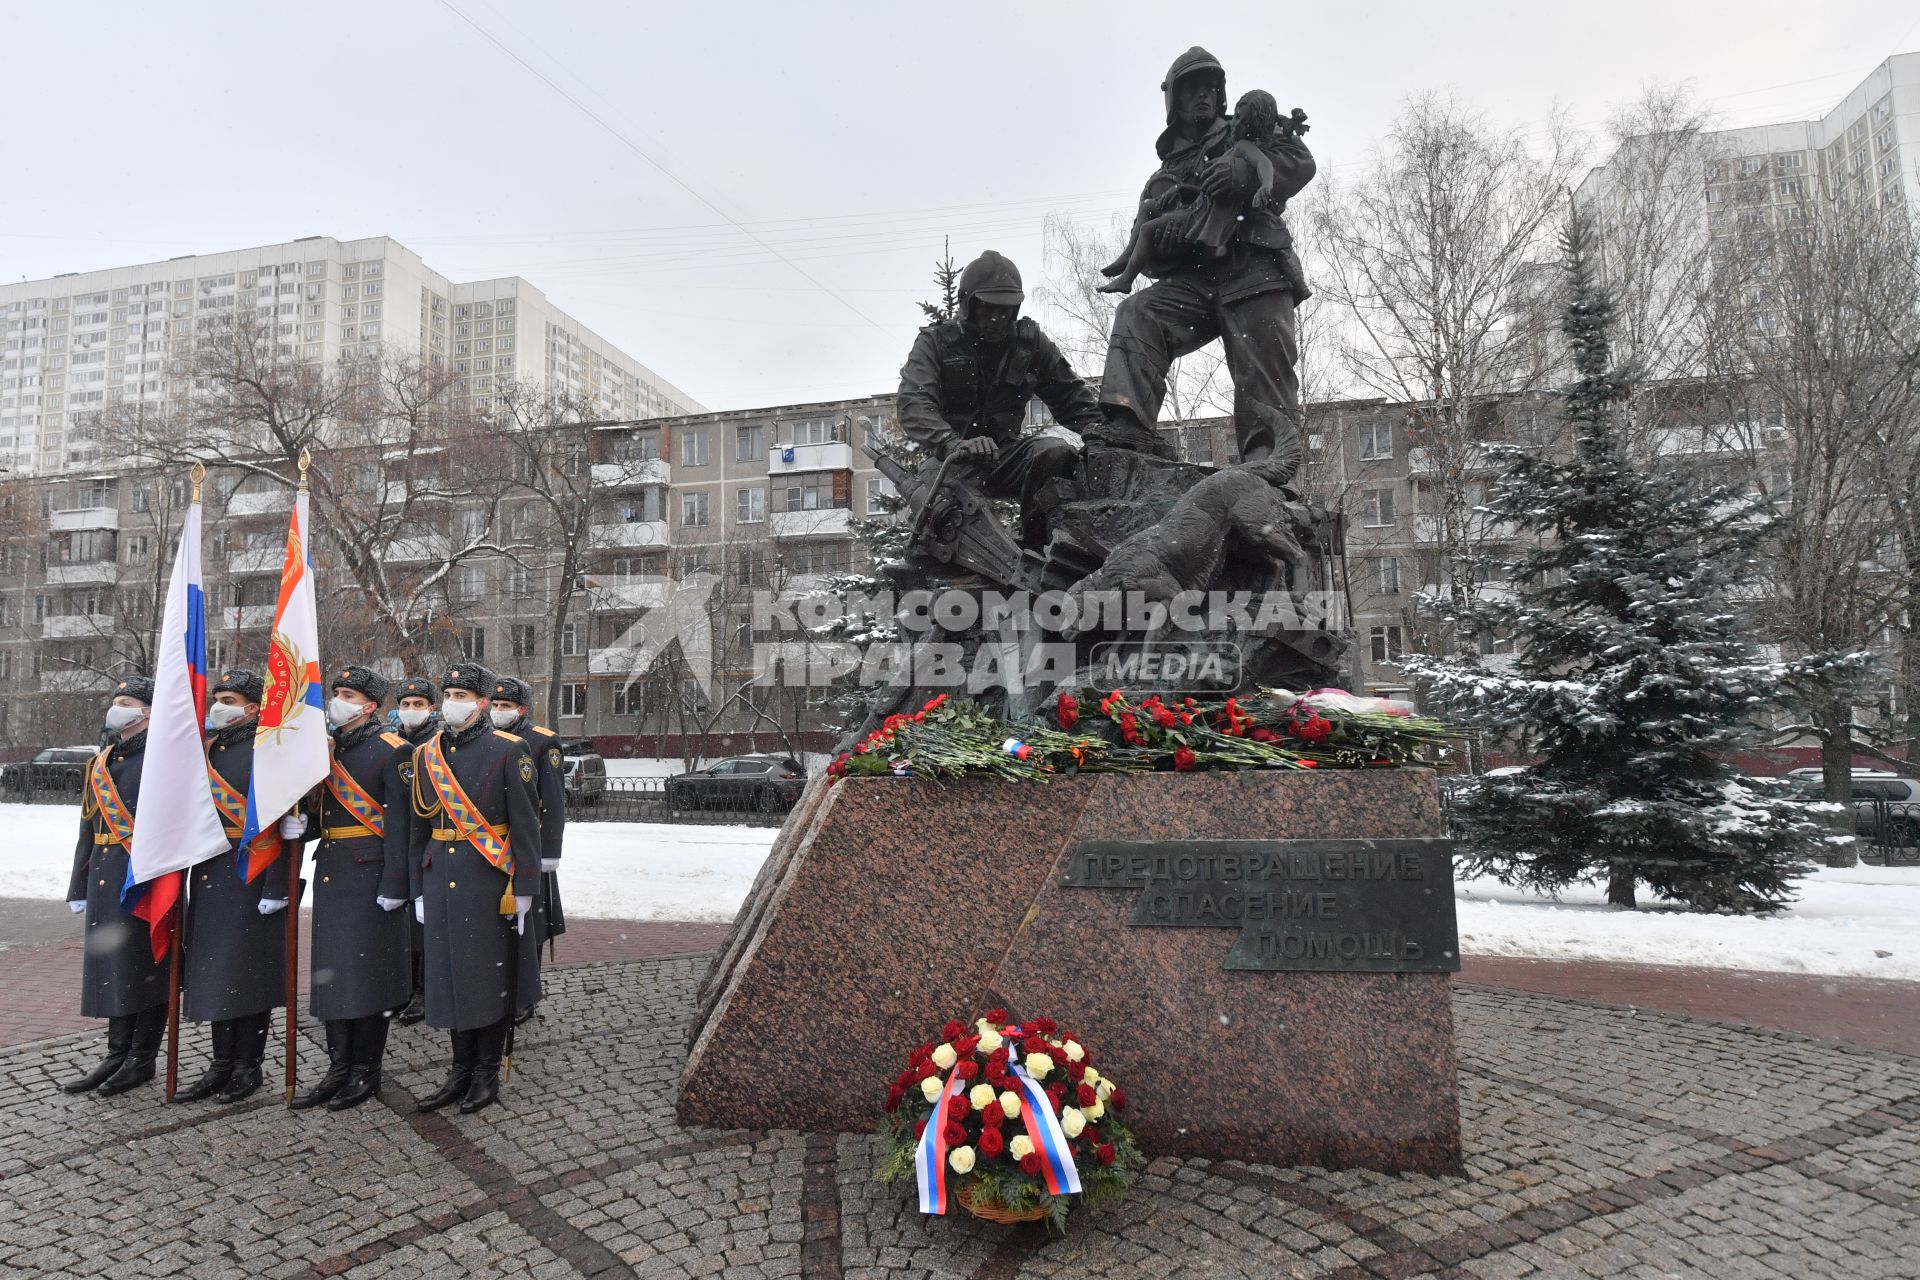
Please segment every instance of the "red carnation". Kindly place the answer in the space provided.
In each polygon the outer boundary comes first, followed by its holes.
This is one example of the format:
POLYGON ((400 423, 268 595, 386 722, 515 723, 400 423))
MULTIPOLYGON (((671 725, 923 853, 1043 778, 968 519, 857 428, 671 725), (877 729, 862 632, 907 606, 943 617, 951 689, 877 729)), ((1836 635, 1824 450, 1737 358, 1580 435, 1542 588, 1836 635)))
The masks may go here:
POLYGON ((914 1133, 916 1140, 920 1139, 924 1134, 928 1122, 928 1118, 923 1118, 916 1122, 914 1133))
POLYGON ((1027 1155, 1020 1158, 1019 1165, 1021 1172, 1030 1176, 1036 1176, 1040 1174, 1042 1167, 1041 1158, 1037 1152, 1030 1151, 1027 1155))
POLYGON ((1256 741, 1270 743, 1280 739, 1271 729, 1263 728, 1254 728, 1250 736, 1256 741))
POLYGON ((956 1019, 948 1022, 942 1029, 941 1038, 947 1041, 953 1041, 962 1035, 965 1030, 964 1024, 956 1019))
POLYGON ((1326 740, 1333 732, 1333 725, 1316 713, 1295 730, 1302 739, 1311 743, 1318 743, 1326 740))
POLYGON ((828 767, 827 773, 829 777, 836 780, 845 774, 849 758, 848 753, 841 753, 828 767))
POLYGON ((1082 1082, 1077 1085, 1075 1095, 1077 1105, 1083 1108, 1092 1106, 1098 1098, 1095 1088, 1091 1085, 1082 1082))
POLYGON ((1062 693, 1057 700, 1056 709, 1056 718, 1059 725, 1063 730, 1071 730, 1077 723, 1079 713, 1077 699, 1070 694, 1062 693))
POLYGON ((1173 757, 1174 770, 1179 771, 1186 771, 1192 769, 1195 761, 1195 756, 1192 750, 1183 745, 1176 748, 1173 757))
POLYGON ((1095 1149, 1095 1157, 1102 1166, 1109 1166, 1114 1163, 1116 1156, 1115 1148, 1110 1143, 1102 1143, 1095 1149))
POLYGON ((977 1144, 979 1155, 989 1158, 1000 1156, 1006 1146, 1003 1137, 998 1127, 988 1126, 983 1129, 977 1144))
POLYGON ((1137 719, 1133 712, 1125 712, 1121 716, 1119 721, 1123 738, 1128 745, 1138 745, 1143 741, 1137 729, 1137 719))
POLYGON ((884 1106, 885 1111, 890 1113, 896 1110, 904 1098, 904 1088, 897 1083, 889 1088, 884 1106))
POLYGON ((984 1017, 991 1023, 998 1024, 1004 1022, 1007 1016, 1007 1011, 1003 1008, 996 1007, 986 1011, 984 1017))
POLYGON ((1173 728, 1178 722, 1174 713, 1161 706, 1155 706, 1152 712, 1154 722, 1162 728, 1173 728))

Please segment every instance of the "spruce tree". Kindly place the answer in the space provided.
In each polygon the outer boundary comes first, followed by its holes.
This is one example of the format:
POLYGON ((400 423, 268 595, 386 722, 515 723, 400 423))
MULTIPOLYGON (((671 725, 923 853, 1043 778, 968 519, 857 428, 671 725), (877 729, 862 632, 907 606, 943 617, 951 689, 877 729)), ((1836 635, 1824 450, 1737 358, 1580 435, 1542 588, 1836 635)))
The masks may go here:
POLYGON ((1620 431, 1626 387, 1611 367, 1609 333, 1614 308, 1590 270, 1590 234, 1575 218, 1563 239, 1570 285, 1562 323, 1577 378, 1563 396, 1572 436, 1571 457, 1498 446, 1506 472, 1488 503, 1489 514, 1508 525, 1519 551, 1488 563, 1509 590, 1479 604, 1471 624, 1513 638, 1516 657, 1509 671, 1418 656, 1407 667, 1454 717, 1490 732, 1519 733, 1539 762, 1520 772, 1471 780, 1455 797, 1454 824, 1466 871, 1488 871, 1508 883, 1551 891, 1604 878, 1612 904, 1634 906, 1636 884, 1699 910, 1770 912, 1790 902, 1790 883, 1821 838, 1822 828, 1775 784, 1747 777, 1727 762, 1728 752, 1752 738, 1783 673, 1744 641, 1732 595, 1755 571, 1755 551, 1768 532, 1764 508, 1725 487, 1709 488, 1681 470, 1635 466, 1620 431))
POLYGON ((955 263, 951 253, 950 238, 943 238, 943 255, 935 264, 935 280, 939 295, 939 302, 921 301, 918 305, 931 323, 938 323, 956 318, 958 311, 957 281, 963 270, 955 263))

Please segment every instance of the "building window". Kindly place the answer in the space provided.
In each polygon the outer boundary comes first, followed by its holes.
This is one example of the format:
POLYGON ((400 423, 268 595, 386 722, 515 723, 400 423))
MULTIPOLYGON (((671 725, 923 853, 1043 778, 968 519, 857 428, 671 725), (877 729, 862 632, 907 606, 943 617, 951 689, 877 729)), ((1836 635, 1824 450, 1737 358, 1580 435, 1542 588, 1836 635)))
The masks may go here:
POLYGON ((710 511, 709 494, 704 492, 683 494, 682 527, 703 527, 709 524, 710 511))
POLYGON ((536 657, 537 632, 534 624, 514 624, 511 631, 512 655, 515 659, 530 659, 536 657))
POLYGON ((462 629, 458 636, 458 645, 464 660, 472 662, 484 661, 485 655, 485 628, 476 626, 462 629))
POLYGON ((486 573, 483 566, 468 564, 460 567, 456 580, 456 598, 461 601, 470 602, 483 598, 486 592, 486 573))
POLYGON ((758 485, 737 490, 736 522, 742 524, 761 523, 765 518, 765 490, 758 485))
POLYGON ((1362 494, 1362 508, 1363 524, 1368 527, 1384 527, 1394 523, 1394 491, 1390 489, 1369 489, 1362 494))
POLYGON ((889 510, 889 503, 898 497, 897 490, 889 479, 883 476, 869 478, 866 482, 866 512, 869 516, 886 514, 889 510))
POLYGON ((1396 557, 1381 557, 1376 560, 1376 589, 1381 594, 1397 594, 1401 592, 1400 561, 1396 557))
POLYGON ((569 682, 561 684, 560 716, 568 718, 585 717, 587 705, 587 684, 583 682, 569 682))
POLYGON ((1370 649, 1371 659, 1375 662, 1396 662, 1404 655, 1402 632, 1400 626, 1384 625, 1370 627, 1370 649))
POLYGON ((637 523, 663 520, 663 490, 656 488, 648 488, 619 504, 617 510, 623 523, 637 523))
POLYGON ((831 443, 845 439, 844 431, 839 421, 830 417, 792 422, 792 443, 797 446, 831 443))
POLYGON ((561 630, 561 652, 563 656, 578 656, 582 653, 583 639, 583 629, 580 623, 571 621, 564 624, 561 630))
POLYGON ((628 463, 655 460, 659 458, 659 432, 648 431, 617 439, 612 446, 612 458, 614 462, 628 463))
POLYGON ((618 717, 643 715, 642 688, 636 683, 624 682, 614 686, 613 690, 611 714, 618 717))
POLYGON ((1390 422, 1371 422, 1361 428, 1359 448, 1359 457, 1363 460, 1374 460, 1389 459, 1393 456, 1392 431, 1390 422))
POLYGON ((736 461, 758 461, 764 457, 764 428, 759 425, 742 425, 736 428, 736 461))
POLYGON ((682 434, 681 465, 686 466, 703 466, 709 462, 709 433, 703 429, 686 431, 682 434))
POLYGON ((127 541, 127 559, 130 564, 142 562, 147 559, 150 549, 150 543, 149 536, 145 534, 129 534, 127 541))
POLYGON ((844 544, 827 542, 810 542, 794 545, 785 552, 787 567, 794 575, 836 573, 846 572, 848 565, 847 549, 844 544))
POLYGON ((736 585, 743 587, 766 587, 769 583, 769 557, 765 548, 745 548, 734 551, 734 580, 736 585))
POLYGON ((790 478, 777 491, 783 498, 784 504, 780 509, 786 512, 834 508, 834 476, 830 473, 808 473, 790 478))
POLYGON ((533 571, 525 566, 516 565, 510 572, 510 594, 516 598, 529 598, 535 594, 533 571))

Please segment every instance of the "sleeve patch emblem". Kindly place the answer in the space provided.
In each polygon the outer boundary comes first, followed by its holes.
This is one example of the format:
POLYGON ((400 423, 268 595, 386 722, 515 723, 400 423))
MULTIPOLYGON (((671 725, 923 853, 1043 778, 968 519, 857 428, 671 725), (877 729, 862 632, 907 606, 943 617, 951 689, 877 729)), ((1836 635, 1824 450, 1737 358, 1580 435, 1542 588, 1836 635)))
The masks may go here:
POLYGON ((533 762, 530 758, 522 757, 519 763, 519 774, 523 781, 529 783, 533 782, 535 774, 533 762))

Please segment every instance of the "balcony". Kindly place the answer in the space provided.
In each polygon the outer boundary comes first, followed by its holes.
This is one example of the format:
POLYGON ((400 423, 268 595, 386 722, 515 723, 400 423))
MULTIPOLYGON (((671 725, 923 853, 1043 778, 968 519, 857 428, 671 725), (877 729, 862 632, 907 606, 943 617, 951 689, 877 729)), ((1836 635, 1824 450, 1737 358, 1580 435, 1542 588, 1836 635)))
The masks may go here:
POLYGON ((588 674, 593 675, 631 676, 645 673, 636 669, 643 655, 643 650, 637 647, 615 647, 589 650, 588 658, 588 674))
POLYGON ((662 547, 669 545, 668 524, 663 520, 654 520, 592 525, 592 545, 596 548, 629 548, 662 547))
POLYGON ((112 507, 85 507, 54 511, 51 516, 50 527, 52 532, 63 532, 93 530, 118 530, 120 526, 120 515, 117 509, 112 507))
POLYGON ((237 493, 228 498, 225 512, 229 518, 239 518, 273 514, 285 516, 290 513, 293 505, 291 492, 282 490, 271 490, 255 493, 237 493))
POLYGON ((768 474, 774 476, 794 473, 839 470, 850 470, 854 465, 852 446, 845 442, 829 442, 818 444, 803 444, 781 447, 777 446, 768 449, 768 474))
POLYGON ((116 582, 118 574, 116 562, 108 559, 78 563, 49 565, 46 574, 46 580, 49 585, 112 585, 116 582))
POLYGON ((235 630, 270 627, 274 619, 276 605, 254 605, 250 606, 229 607, 219 610, 219 620, 224 629, 235 630))
POLYGON ((228 570, 231 574, 279 572, 283 564, 285 551, 283 546, 249 548, 229 555, 228 570))
POLYGON ((41 688, 44 693, 80 693, 106 690, 110 684, 108 678, 97 672, 77 669, 44 672, 41 678, 41 688))
POLYGON ((1407 451, 1408 468, 1412 474, 1429 474, 1443 468, 1454 474, 1474 474, 1504 470, 1505 463, 1493 457, 1483 446, 1471 445, 1444 452, 1438 457, 1433 449, 1426 447, 1414 447, 1407 451))
POLYGON ((400 563, 414 563, 440 561, 445 560, 451 552, 449 538, 440 534, 421 534, 395 539, 386 546, 385 559, 400 563))
POLYGON ((662 606, 671 598, 675 585, 672 581, 663 578, 628 581, 602 581, 591 587, 591 595, 595 608, 613 612, 646 610, 662 606))
POLYGON ((113 635, 116 623, 114 615, 91 614, 50 615, 43 620, 42 638, 49 640, 86 639, 113 635))
POLYGON ((592 485, 597 488, 627 488, 649 486, 665 486, 671 484, 671 467, 665 460, 657 458, 625 462, 598 463, 591 465, 590 476, 592 485))
POLYGON ((851 510, 847 508, 824 508, 814 510, 779 512, 771 513, 769 520, 771 537, 778 538, 833 536, 847 536, 851 530, 851 510))

